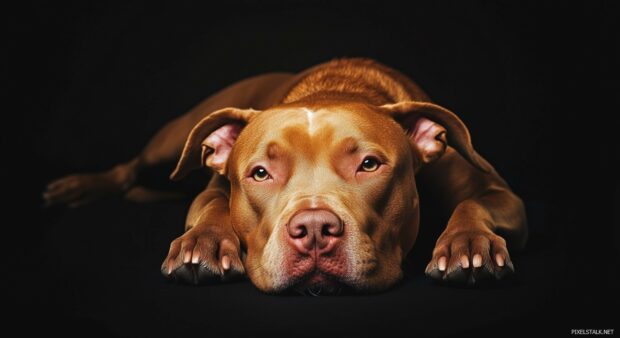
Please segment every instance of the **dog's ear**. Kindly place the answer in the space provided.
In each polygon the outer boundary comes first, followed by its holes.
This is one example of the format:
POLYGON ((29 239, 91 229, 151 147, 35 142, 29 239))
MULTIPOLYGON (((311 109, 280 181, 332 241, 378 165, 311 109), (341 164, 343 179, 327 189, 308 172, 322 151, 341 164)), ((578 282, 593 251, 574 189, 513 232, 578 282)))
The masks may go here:
POLYGON ((415 101, 405 101, 392 104, 387 104, 380 107, 403 126, 409 136, 420 152, 420 159, 423 164, 428 164, 441 157, 445 152, 448 145, 454 148, 472 165, 483 172, 490 172, 492 169, 489 164, 476 153, 472 145, 469 131, 462 121, 453 113, 447 109, 432 103, 415 101))
POLYGON ((242 129, 251 119, 259 111, 251 109, 225 108, 208 115, 195 125, 189 134, 182 153, 176 168, 170 177, 173 180, 179 180, 187 175, 190 171, 205 166, 209 166, 220 174, 225 175, 226 165, 227 160, 233 145, 242 129))

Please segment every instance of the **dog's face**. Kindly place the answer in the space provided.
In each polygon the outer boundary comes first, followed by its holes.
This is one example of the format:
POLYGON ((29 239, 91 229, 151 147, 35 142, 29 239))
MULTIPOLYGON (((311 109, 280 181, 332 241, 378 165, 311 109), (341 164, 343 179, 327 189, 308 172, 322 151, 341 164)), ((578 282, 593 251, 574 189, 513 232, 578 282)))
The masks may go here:
MULTIPOLYGON (((359 103, 320 102, 309 105, 288 104, 260 112, 251 110, 225 109, 212 114, 194 128, 175 174, 181 176, 201 143, 203 150, 200 162, 227 176, 231 184, 230 209, 232 225, 247 253, 244 263, 247 274, 256 286, 265 292, 279 292, 290 288, 331 291, 347 286, 359 290, 380 290, 390 286, 400 279, 402 259, 413 245, 418 231, 419 213, 414 174, 419 167, 440 157, 447 147, 446 126, 453 130, 453 114, 435 109, 433 113, 421 114, 421 107, 438 107, 430 104, 408 103, 377 107, 359 103), (447 123, 440 124, 423 117, 429 115, 447 123), (399 116, 400 124, 393 118, 399 116)), ((463 127, 454 134, 463 133, 463 127)))
POLYGON ((408 138, 401 127, 388 116, 379 114, 363 106, 349 107, 331 106, 303 107, 290 106, 272 109, 259 114, 240 134, 229 158, 228 175, 231 182, 231 213, 233 226, 247 248, 246 270, 252 281, 261 289, 267 291, 280 291, 292 286, 303 288, 319 286, 329 290, 341 283, 362 289, 383 287, 391 284, 401 276, 400 264, 404 249, 412 244, 418 225, 418 202, 414 180, 412 156, 408 138))

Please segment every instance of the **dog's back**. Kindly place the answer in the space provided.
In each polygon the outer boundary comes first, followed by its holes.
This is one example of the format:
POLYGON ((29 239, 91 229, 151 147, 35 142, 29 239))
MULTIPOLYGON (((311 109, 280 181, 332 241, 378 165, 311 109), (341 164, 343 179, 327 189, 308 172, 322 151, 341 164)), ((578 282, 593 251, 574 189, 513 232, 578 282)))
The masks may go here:
POLYGON ((408 77, 395 70, 370 59, 357 58, 337 59, 318 65, 300 73, 296 82, 284 98, 282 103, 288 103, 303 100, 334 97, 356 99, 362 99, 370 104, 377 105, 413 100, 420 101, 429 101, 427 94, 408 77))

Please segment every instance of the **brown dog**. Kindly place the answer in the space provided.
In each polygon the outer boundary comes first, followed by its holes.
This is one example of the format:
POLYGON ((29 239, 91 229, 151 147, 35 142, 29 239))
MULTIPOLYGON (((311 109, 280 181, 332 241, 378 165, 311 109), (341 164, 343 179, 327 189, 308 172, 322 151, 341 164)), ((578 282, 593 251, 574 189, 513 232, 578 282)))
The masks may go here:
POLYGON ((452 214, 445 230, 438 240, 426 272, 431 278, 470 284, 486 278, 500 278, 513 270, 504 237, 516 248, 522 248, 528 235, 523 204, 491 166, 474 151, 467 128, 455 114, 430 102, 425 93, 407 77, 374 61, 361 59, 343 59, 322 64, 298 74, 268 74, 241 81, 212 96, 190 112, 165 126, 136 159, 104 173, 70 176, 51 183, 44 195, 48 202, 79 206, 105 194, 123 192, 128 199, 141 201, 161 198, 167 195, 132 184, 143 169, 181 158, 171 178, 176 181, 192 170, 207 166, 215 171, 207 188, 195 198, 187 217, 185 233, 173 241, 162 267, 163 275, 194 283, 246 274, 259 289, 268 292, 279 292, 290 288, 331 291, 347 286, 360 290, 382 290, 396 283, 402 276, 401 263, 414 244, 418 231, 419 216, 417 183, 427 185, 441 195, 452 214))

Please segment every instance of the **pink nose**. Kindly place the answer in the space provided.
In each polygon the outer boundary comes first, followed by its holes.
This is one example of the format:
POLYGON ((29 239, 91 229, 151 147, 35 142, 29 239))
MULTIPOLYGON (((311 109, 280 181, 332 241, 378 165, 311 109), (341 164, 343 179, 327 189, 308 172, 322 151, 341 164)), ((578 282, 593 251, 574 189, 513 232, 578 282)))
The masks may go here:
POLYGON ((338 241, 344 230, 344 226, 341 220, 332 212, 325 210, 303 210, 292 217, 287 227, 290 238, 299 251, 308 251, 313 250, 315 246, 322 250, 334 243, 338 241))

